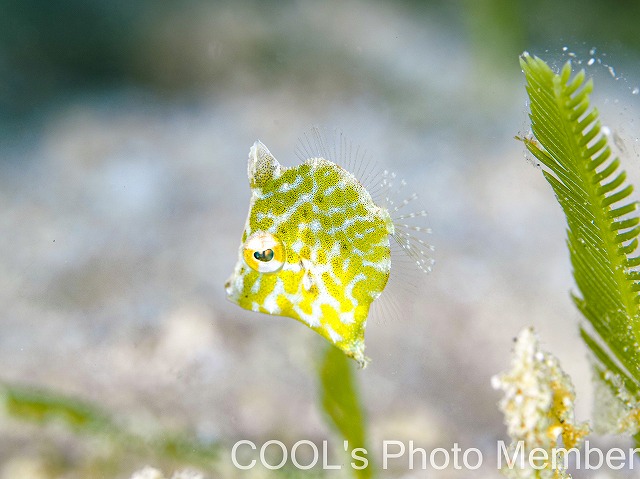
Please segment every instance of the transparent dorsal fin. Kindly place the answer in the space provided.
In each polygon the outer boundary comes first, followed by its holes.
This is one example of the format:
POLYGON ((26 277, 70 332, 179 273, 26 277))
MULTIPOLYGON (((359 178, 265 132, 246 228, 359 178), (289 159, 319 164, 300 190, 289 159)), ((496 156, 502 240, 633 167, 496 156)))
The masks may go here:
POLYGON ((423 272, 430 273, 434 264, 433 254, 435 248, 426 240, 432 231, 426 224, 427 211, 421 207, 417 193, 405 194, 407 184, 404 179, 398 180, 395 174, 385 170, 381 184, 381 188, 384 192, 384 206, 390 214, 394 228, 392 236, 397 245, 401 247, 404 253, 415 262, 416 266, 423 272))
POLYGON ((365 148, 350 141, 342 131, 338 129, 331 131, 316 126, 311 128, 302 135, 298 140, 295 151, 296 155, 301 162, 311 158, 323 158, 338 165, 353 175, 367 190, 376 203, 382 189, 383 171, 370 156, 365 148))
POLYGON ((427 241, 431 231, 426 222, 427 212, 421 205, 417 193, 407 194, 407 183, 388 170, 383 170, 375 200, 378 205, 387 209, 394 227, 390 241, 392 265, 386 289, 388 293, 381 296, 380 300, 373 303, 372 315, 386 321, 402 318, 408 305, 412 305, 420 293, 426 274, 431 271, 434 264, 433 253, 435 248, 427 241))

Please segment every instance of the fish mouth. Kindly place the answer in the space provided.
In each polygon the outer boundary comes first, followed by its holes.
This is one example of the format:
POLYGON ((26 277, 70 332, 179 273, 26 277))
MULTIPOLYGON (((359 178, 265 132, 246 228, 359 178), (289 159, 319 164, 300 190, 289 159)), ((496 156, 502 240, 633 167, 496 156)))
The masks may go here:
POLYGON ((227 280, 224 285, 227 299, 233 303, 237 303, 237 296, 234 289, 233 284, 233 276, 228 279, 227 280))

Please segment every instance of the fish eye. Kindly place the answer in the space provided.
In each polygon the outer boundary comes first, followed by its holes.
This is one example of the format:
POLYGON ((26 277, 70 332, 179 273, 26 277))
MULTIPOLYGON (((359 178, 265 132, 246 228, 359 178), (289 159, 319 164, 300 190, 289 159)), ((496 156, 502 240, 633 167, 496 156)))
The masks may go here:
POLYGON ((255 251, 253 255, 255 259, 265 262, 271 261, 274 257, 274 252, 271 248, 261 252, 259 251, 255 251))
POLYGON ((243 257, 248 266, 254 270, 261 273, 273 273, 279 271, 284 264, 286 256, 284 245, 277 237, 269 233, 260 231, 255 233, 248 237, 243 246, 243 257))

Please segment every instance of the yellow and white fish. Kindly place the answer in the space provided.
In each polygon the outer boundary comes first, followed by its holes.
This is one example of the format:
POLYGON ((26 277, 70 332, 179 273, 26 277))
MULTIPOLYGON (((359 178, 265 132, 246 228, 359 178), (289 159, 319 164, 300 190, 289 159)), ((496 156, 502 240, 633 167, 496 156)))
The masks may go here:
MULTIPOLYGON (((424 216, 424 212, 412 213, 392 217, 400 208, 407 205, 414 196, 396 205, 389 201, 387 207, 377 205, 368 190, 347 170, 324 157, 330 156, 320 136, 315 132, 322 154, 307 159, 297 167, 284 168, 259 140, 254 144, 249 152, 248 175, 252 195, 238 260, 233 273, 225 285, 228 298, 245 309, 275 315, 291 317, 305 324, 364 366, 368 361, 364 354, 364 335, 371 303, 379 297, 387 284, 392 265, 390 237, 394 238, 423 271, 429 271, 433 262, 428 253, 432 248, 409 231, 428 231, 405 223, 407 219, 424 216)), ((383 184, 389 185, 388 179, 383 179, 383 184)))

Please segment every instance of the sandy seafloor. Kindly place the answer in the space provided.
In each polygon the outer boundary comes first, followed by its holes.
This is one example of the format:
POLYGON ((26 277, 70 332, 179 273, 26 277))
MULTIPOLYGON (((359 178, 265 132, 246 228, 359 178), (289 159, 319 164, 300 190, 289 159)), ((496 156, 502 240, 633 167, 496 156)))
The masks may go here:
MULTIPOLYGON (((149 60, 151 69, 189 68, 206 79, 189 96, 152 94, 139 88, 84 92, 54 101, 0 150, 0 302, 2 309, 0 344, 0 381, 47 388, 94 402, 134 429, 179 431, 198 440, 219 442, 226 457, 235 440, 335 440, 317 407, 316 361, 324 341, 298 322, 245 311, 226 301, 223 286, 235 263, 249 198, 245 164, 249 148, 258 138, 287 166, 296 164, 295 141, 312 125, 341 129, 356 144, 364 146, 382 168, 393 168, 421 196, 436 249, 436 266, 396 317, 371 319, 367 329, 368 368, 356 373, 367 414, 373 455, 384 439, 412 440, 423 448, 476 447, 485 452, 485 465, 479 471, 409 471, 401 465, 379 477, 499 477, 492 460, 498 439, 508 440, 490 377, 508 368, 513 337, 524 327, 535 326, 545 349, 555 354, 576 385, 578 418, 589 418, 593 393, 586 350, 578 335, 579 315, 568 294, 573 286, 564 238, 564 219, 551 191, 514 136, 526 132, 526 97, 517 57, 494 68, 463 38, 434 21, 381 5, 348 2, 335 17, 329 8, 302 4, 265 18, 256 18, 250 10, 203 10, 182 22, 184 58, 149 60), (282 43, 282 54, 266 60, 253 50, 268 42, 282 43)), ((59 425, 41 429, 4 418, 0 423, 0 478, 8 478, 14 470, 31 471, 32 477, 83 477, 72 471, 96 451, 59 425), (64 457, 61 476, 48 476, 40 466, 57 454, 64 457)), ((639 171, 632 120, 637 117, 637 98, 631 94, 632 76, 616 81, 597 65, 591 71, 603 80, 598 97, 612 127, 627 143, 625 166, 636 179, 639 171)), ((117 477, 126 477, 153 459, 123 465, 117 477)), ((547 53, 556 66, 565 58, 559 48, 547 53)), ((236 477, 264 477, 264 471, 251 471, 236 477)))

